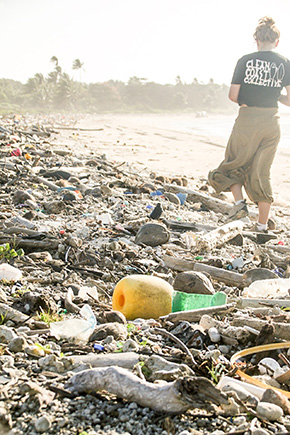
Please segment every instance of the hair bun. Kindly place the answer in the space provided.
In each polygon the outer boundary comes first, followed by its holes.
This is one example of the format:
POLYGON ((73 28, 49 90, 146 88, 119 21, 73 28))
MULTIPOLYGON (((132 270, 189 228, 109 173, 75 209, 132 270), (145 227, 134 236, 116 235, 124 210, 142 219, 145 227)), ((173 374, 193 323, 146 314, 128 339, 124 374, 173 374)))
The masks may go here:
POLYGON ((270 17, 266 16, 262 18, 261 18, 258 23, 260 25, 264 25, 270 27, 274 26, 275 25, 275 21, 270 17))

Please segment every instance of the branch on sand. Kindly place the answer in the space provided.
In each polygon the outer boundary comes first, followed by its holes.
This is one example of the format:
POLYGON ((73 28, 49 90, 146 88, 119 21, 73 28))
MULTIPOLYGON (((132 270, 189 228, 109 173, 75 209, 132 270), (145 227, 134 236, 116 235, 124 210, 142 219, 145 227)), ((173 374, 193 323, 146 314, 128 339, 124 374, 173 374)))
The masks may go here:
POLYGON ((228 403, 227 396, 216 388, 208 379, 201 377, 188 377, 164 384, 152 383, 143 380, 126 370, 118 367, 110 367, 106 368, 97 368, 83 371, 73 376, 64 387, 74 393, 89 393, 104 390, 119 397, 136 403, 144 407, 150 408, 157 412, 176 413, 182 413, 191 408, 212 409, 211 403, 218 405, 228 403))

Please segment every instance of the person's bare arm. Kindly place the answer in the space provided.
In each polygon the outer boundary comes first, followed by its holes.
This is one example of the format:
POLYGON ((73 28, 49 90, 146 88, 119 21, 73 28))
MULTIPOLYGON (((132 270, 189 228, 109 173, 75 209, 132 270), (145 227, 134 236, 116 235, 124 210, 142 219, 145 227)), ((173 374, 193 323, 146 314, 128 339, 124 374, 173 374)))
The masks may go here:
POLYGON ((286 95, 284 94, 280 95, 279 99, 277 100, 281 103, 287 106, 290 106, 290 85, 285 87, 286 91, 286 95))
POLYGON ((241 84, 232 84, 230 87, 228 96, 230 100, 236 103, 238 103, 238 97, 240 89, 241 84))

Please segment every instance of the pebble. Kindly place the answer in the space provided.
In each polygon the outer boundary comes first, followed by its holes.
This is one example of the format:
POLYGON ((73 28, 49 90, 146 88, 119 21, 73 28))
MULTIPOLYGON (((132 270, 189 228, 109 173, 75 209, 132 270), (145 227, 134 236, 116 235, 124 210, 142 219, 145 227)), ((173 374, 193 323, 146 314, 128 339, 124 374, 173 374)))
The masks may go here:
POLYGON ((7 344, 11 341, 17 337, 17 336, 13 330, 7 326, 1 325, 0 328, 0 343, 4 343, 7 344))
POLYGON ((11 352, 15 352, 15 353, 19 352, 23 352, 25 348, 27 348, 28 345, 26 339, 23 337, 16 337, 10 341, 8 347, 11 352))
POLYGON ((51 419, 47 416, 42 416, 35 421, 34 426, 35 424, 35 429, 37 433, 43 433, 49 430, 51 426, 51 419))
POLYGON ((259 402, 256 408, 257 416, 262 419, 266 419, 270 421, 276 421, 280 420, 283 416, 283 411, 281 407, 277 405, 271 403, 265 402, 259 402))
POLYGON ((221 340, 221 336, 217 328, 215 327, 213 327, 208 330, 208 334, 210 338, 213 343, 217 343, 221 340))

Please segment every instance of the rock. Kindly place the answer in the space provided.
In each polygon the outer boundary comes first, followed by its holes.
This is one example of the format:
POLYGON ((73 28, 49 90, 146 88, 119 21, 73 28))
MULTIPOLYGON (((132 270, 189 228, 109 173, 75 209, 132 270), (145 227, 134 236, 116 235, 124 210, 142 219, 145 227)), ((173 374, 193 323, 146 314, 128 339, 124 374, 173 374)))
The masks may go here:
POLYGON ((6 303, 7 301, 7 296, 5 292, 0 288, 0 302, 6 303))
POLYGON ((213 343, 217 343, 221 340, 221 336, 217 328, 215 327, 213 327, 208 330, 208 334, 210 338, 210 339, 213 343))
POLYGON ((176 194, 169 192, 164 192, 163 196, 169 200, 169 202, 173 203, 174 204, 179 205, 181 204, 180 200, 176 194))
POLYGON ((243 282, 245 286, 249 286, 252 282, 259 280, 270 279, 277 279, 277 274, 265 268, 257 268, 255 269, 251 269, 244 272, 243 277, 243 282))
POLYGON ((248 403, 255 406, 259 403, 257 397, 247 391, 248 390, 241 385, 229 380, 222 387, 222 391, 225 392, 229 393, 231 391, 235 392, 239 398, 239 399, 245 403, 248 403))
POLYGON ((36 420, 34 424, 36 432, 41 433, 43 433, 49 430, 51 426, 51 419, 47 416, 42 416, 36 420))
POLYGON ((11 352, 15 352, 15 353, 19 352, 23 352, 24 350, 28 345, 26 339, 23 337, 16 337, 9 342, 8 348, 11 352))
POLYGON ((173 286, 175 290, 184 292, 189 293, 214 295, 215 291, 212 284, 208 278, 201 272, 190 271, 186 271, 178 274, 175 279, 173 286))
POLYGON ((10 281, 14 282, 19 280, 22 278, 22 274, 21 270, 10 265, 6 263, 2 263, 4 264, 0 264, 0 281, 3 280, 10 282, 10 281))
POLYGON ((256 411, 258 418, 270 420, 268 421, 279 421, 283 416, 283 409, 279 406, 275 404, 266 402, 259 402, 256 408, 256 411))
POLYGON ((9 344, 12 340, 16 338, 17 336, 13 330, 7 326, 1 325, 0 328, 0 343, 2 343, 9 344))
POLYGON ((261 402, 265 402, 272 403, 282 408, 285 414, 290 414, 290 404, 288 399, 284 395, 277 391, 272 389, 267 389, 264 393, 262 397, 261 402))
POLYGON ((67 191, 69 192, 65 192, 63 196, 63 201, 68 202, 77 201, 81 198, 80 197, 77 192, 73 191, 67 191))
POLYGON ((95 330, 91 336, 89 341, 99 341, 104 339, 109 335, 113 336, 115 340, 119 340, 123 341, 126 340, 128 333, 126 326, 120 323, 109 323, 96 326, 95 330))
POLYGON ((269 435, 269 432, 268 431, 261 428, 255 428, 251 430, 251 435, 269 435))
POLYGON ((22 297, 13 304, 14 307, 24 311, 26 315, 42 311, 51 313, 57 313, 58 308, 55 302, 51 296, 46 292, 40 293, 28 291, 24 293, 22 297))
POLYGON ((130 339, 127 339, 123 345, 123 352, 139 351, 139 347, 138 345, 134 340, 130 339))
POLYGON ((26 200, 30 200, 34 202, 35 202, 35 198, 32 195, 25 191, 18 190, 14 192, 13 196, 13 200, 14 204, 22 204, 26 202, 26 200))
POLYGON ((121 323, 125 325, 127 323, 126 318, 123 313, 113 310, 104 313, 104 323, 121 323))
POLYGON ((58 214, 62 213, 65 209, 65 204, 63 201, 59 201, 55 200, 56 201, 47 202, 43 202, 43 206, 46 212, 50 214, 58 214))
POLYGON ((26 353, 31 356, 42 357, 45 355, 45 351, 41 348, 35 345, 30 345, 26 347, 25 350, 26 353))
POLYGON ((153 382, 157 380, 172 381, 179 378, 186 376, 193 376, 193 372, 187 365, 183 364, 178 364, 171 362, 167 361, 163 358, 157 355, 153 355, 145 361, 144 366, 147 370, 149 374, 146 376, 149 381, 153 382))
POLYGON ((170 233, 165 225, 160 224, 156 223, 149 223, 142 226, 139 230, 136 235, 135 242, 137 244, 142 244, 150 246, 158 246, 167 243, 170 237, 170 233))

